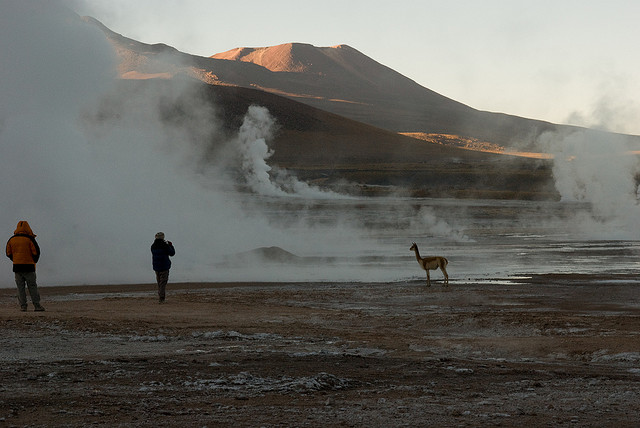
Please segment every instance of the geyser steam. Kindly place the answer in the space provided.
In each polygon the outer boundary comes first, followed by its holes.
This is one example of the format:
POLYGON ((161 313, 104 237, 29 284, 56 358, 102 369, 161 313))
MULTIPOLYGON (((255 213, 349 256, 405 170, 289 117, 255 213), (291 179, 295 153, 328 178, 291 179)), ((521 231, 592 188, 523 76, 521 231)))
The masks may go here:
POLYGON ((334 198, 343 196, 314 187, 300 181, 284 170, 273 171, 272 167, 268 165, 267 161, 274 153, 267 145, 267 141, 272 135, 275 121, 266 108, 257 106, 250 106, 241 126, 239 132, 235 146, 240 152, 242 167, 247 185, 256 193, 268 196, 298 196, 316 198, 330 197, 334 198))
MULTIPOLYGON (((275 123, 265 108, 251 106, 238 133, 230 136, 217 124, 215 107, 198 96, 198 91, 188 81, 140 82, 118 82, 116 56, 101 31, 79 19, 58 1, 0 1, 0 150, 0 195, 3 201, 0 223, 8 239, 19 220, 29 220, 43 250, 38 269, 41 285, 141 282, 153 282, 149 248, 156 232, 164 231, 177 250, 171 281, 262 280, 382 280, 399 276, 378 259, 361 262, 360 257, 408 257, 405 238, 389 231, 397 243, 382 248, 366 222, 395 224, 415 213, 400 208, 386 212, 375 210, 363 218, 354 204, 353 213, 341 209, 344 197, 309 186, 286 172, 270 168, 267 162, 271 153, 268 144, 275 123), (279 266, 269 270, 258 263, 249 263, 236 270, 222 270, 217 262, 225 257, 262 247, 276 246, 303 257, 322 257, 322 263, 301 268, 279 266), (318 221, 309 218, 315 201, 291 196, 319 199, 332 198, 324 205, 332 213, 318 221), (241 178, 255 192, 248 196, 237 192, 228 170, 242 170, 241 178), (261 211, 275 200, 277 214, 284 200, 300 205, 285 216, 261 211), (331 265, 328 259, 348 260, 345 272, 331 265), (391 216, 382 222, 381 215, 391 216)), ((431 212, 425 211, 411 221, 411 234, 444 236, 450 233, 456 243, 467 239, 463 232, 435 218, 431 212)), ((0 286, 12 286, 9 262, 3 264, 0 286)))
POLYGON ((554 156, 553 171, 557 188, 564 202, 584 202, 589 208, 577 212, 574 220, 569 223, 581 236, 596 239, 631 239, 640 237, 640 209, 638 202, 636 178, 639 168, 637 155, 633 153, 631 140, 628 136, 590 131, 582 131, 563 136, 552 134, 544 134, 542 142, 554 156))
MULTIPOLYGON (((210 183, 216 171, 206 171, 198 176, 185 166, 203 157, 201 138, 216 131, 210 117, 196 114, 202 105, 195 105, 182 122, 161 121, 162 102, 172 102, 186 87, 177 92, 129 94, 126 100, 112 100, 120 109, 115 116, 104 119, 102 123, 93 121, 100 100, 115 91, 116 63, 112 48, 98 29, 84 22, 56 1, 2 1, 0 20, 0 145, 0 190, 3 202, 0 222, 8 238, 19 220, 28 219, 39 237, 43 254, 38 270, 42 284, 150 281, 149 247, 155 232, 162 230, 176 243, 180 261, 174 275, 175 280, 217 279, 211 273, 211 264, 218 255, 265 245, 283 245, 282 236, 258 216, 245 214, 230 194, 202 187, 204 181, 210 183)), ((5 262, 0 282, 4 286, 11 285, 10 264, 5 262)))
MULTIPOLYGON (((115 54, 100 30, 84 22, 57 1, 2 1, 0 19, 0 147, 0 190, 3 203, 0 222, 8 239, 19 220, 28 219, 38 237, 43 254, 37 270, 43 285, 97 283, 152 282, 149 247, 156 232, 163 230, 178 248, 172 279, 176 281, 231 280, 236 278, 216 269, 216 261, 222 256, 267 246, 278 246, 299 254, 330 252, 335 246, 348 251, 359 246, 358 232, 352 229, 306 227, 301 219, 298 228, 278 228, 257 211, 246 210, 242 198, 224 178, 225 149, 211 152, 210 141, 224 134, 215 122, 214 107, 193 96, 193 88, 185 82, 133 86, 141 89, 123 94, 117 79, 115 54)), ((272 122, 267 111, 256 106, 249 111, 242 128, 226 148, 241 140, 240 153, 253 189, 268 194, 299 194, 306 190, 317 196, 318 192, 286 174, 270 177, 266 144, 272 122)), ((12 286, 10 262, 3 264, 0 286, 12 286)), ((265 273, 255 266, 255 279, 276 280, 282 272, 265 273)), ((252 267, 245 268, 237 278, 246 280, 252 267)))

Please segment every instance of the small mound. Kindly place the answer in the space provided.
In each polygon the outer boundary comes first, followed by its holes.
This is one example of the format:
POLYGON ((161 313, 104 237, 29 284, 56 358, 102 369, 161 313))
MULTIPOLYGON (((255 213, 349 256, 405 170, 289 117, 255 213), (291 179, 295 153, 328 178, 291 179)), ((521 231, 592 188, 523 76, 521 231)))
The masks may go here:
POLYGON ((272 246, 270 247, 262 247, 251 250, 226 257, 226 262, 228 263, 241 262, 239 263, 256 262, 283 263, 294 263, 302 261, 300 257, 277 246, 272 246))
POLYGON ((270 261, 284 262, 293 261, 300 259, 300 257, 281 248, 276 246, 269 247, 263 247, 255 249, 248 253, 261 257, 265 260, 270 261))

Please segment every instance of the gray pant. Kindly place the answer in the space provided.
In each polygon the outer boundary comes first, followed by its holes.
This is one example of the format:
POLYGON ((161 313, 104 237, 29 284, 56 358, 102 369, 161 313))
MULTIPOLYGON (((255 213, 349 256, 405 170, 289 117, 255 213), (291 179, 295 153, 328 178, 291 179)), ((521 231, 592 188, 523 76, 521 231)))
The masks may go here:
POLYGON ((156 271, 156 275, 158 286, 158 294, 160 302, 165 300, 165 296, 166 286, 168 282, 169 276, 169 270, 165 270, 167 271, 156 271))
POLYGON ((18 301, 21 307, 26 307, 27 305, 26 288, 28 288, 32 303, 36 307, 40 305, 40 296, 37 288, 36 277, 36 272, 15 272, 15 280, 18 290, 18 301))

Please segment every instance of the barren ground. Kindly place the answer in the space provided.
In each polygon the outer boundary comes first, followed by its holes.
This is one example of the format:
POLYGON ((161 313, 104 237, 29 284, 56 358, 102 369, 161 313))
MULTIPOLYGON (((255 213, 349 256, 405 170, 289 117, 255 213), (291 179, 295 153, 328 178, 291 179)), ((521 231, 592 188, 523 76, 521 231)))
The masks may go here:
POLYGON ((45 313, 17 311, 14 289, 0 289, 0 426, 368 426, 637 426, 640 409, 640 294, 632 276, 603 279, 572 275, 532 277, 520 283, 454 284, 445 289, 438 281, 429 289, 419 282, 388 283, 170 284, 167 304, 158 305, 151 285, 67 287, 41 287, 45 313))

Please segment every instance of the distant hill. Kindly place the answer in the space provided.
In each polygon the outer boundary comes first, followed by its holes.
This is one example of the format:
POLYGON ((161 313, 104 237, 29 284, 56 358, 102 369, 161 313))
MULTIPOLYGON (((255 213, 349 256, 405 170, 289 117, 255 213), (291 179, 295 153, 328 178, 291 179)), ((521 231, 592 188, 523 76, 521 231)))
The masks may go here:
POLYGON ((541 121, 526 119, 509 115, 479 111, 441 95, 418 84, 412 80, 364 55, 350 46, 316 47, 308 44, 290 43, 272 47, 258 48, 239 48, 215 55, 210 58, 257 64, 277 74, 279 79, 254 77, 254 85, 264 90, 295 98, 307 104, 366 123, 397 132, 415 132, 457 135, 485 140, 502 145, 530 148, 533 140, 543 132, 569 128, 541 121))
POLYGON ((523 151, 537 151, 536 140, 543 133, 549 131, 569 133, 582 128, 557 124, 500 113, 480 111, 437 93, 366 56, 350 46, 317 47, 302 43, 289 43, 277 46, 257 48, 238 48, 213 55, 209 58, 186 54, 164 44, 147 45, 125 37, 112 31, 92 18, 84 18, 100 27, 115 45, 122 60, 120 67, 121 75, 130 78, 163 77, 187 74, 211 84, 253 88, 287 97, 329 112, 394 132, 456 135, 523 151))
POLYGON ((308 44, 292 43, 266 48, 238 48, 207 58, 183 53, 163 44, 148 45, 125 37, 112 31, 92 18, 84 18, 101 27, 116 47, 122 60, 120 71, 123 76, 131 78, 162 77, 188 74, 208 83, 253 88, 284 96, 345 117, 395 132, 449 134, 478 139, 505 146, 529 150, 537 136, 546 131, 570 131, 576 128, 502 114, 479 111, 428 89, 346 45, 330 47, 316 47, 308 44))
MULTIPOLYGON (((397 195, 435 197, 547 199, 556 197, 549 161, 475 151, 416 139, 339 116, 278 95, 256 89, 210 84, 192 80, 191 85, 197 85, 198 103, 209 102, 213 105, 216 117, 211 119, 223 125, 222 134, 209 142, 210 148, 206 151, 215 159, 216 145, 230 139, 240 127, 249 107, 254 104, 265 107, 276 120, 277 130, 269 145, 275 152, 269 159, 269 164, 289 171, 305 182, 344 193, 369 196, 397 195)), ((117 90, 104 104, 105 111, 97 111, 96 118, 119 117, 118 103, 111 100, 144 92, 161 93, 173 84, 182 85, 183 76, 171 79, 124 79, 119 82, 117 90)), ((163 119, 173 121, 169 111, 178 114, 185 110, 179 103, 189 103, 189 99, 181 97, 175 106, 163 105, 163 119)))
POLYGON ((550 160, 520 158, 479 151, 489 147, 491 151, 504 147, 536 152, 534 141, 544 131, 571 132, 578 128, 506 115, 479 111, 427 89, 346 45, 318 48, 308 44, 292 43, 266 48, 238 48, 208 58, 186 54, 164 44, 144 44, 115 33, 91 18, 83 18, 100 27, 113 44, 120 58, 119 73, 130 81, 122 85, 145 85, 184 78, 198 79, 203 82, 202 93, 216 104, 226 126, 237 129, 250 104, 264 105, 278 121, 279 130, 271 144, 276 153, 269 162, 293 171, 306 181, 333 188, 346 183, 357 183, 360 194, 382 194, 399 191, 412 196, 433 196, 537 199, 558 197, 553 182, 550 160))

